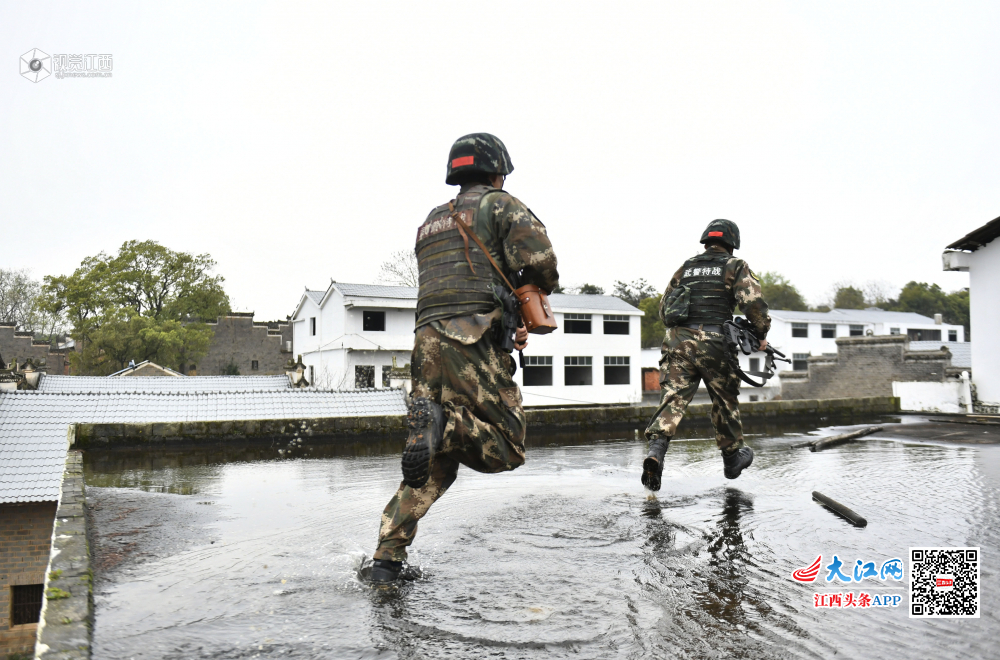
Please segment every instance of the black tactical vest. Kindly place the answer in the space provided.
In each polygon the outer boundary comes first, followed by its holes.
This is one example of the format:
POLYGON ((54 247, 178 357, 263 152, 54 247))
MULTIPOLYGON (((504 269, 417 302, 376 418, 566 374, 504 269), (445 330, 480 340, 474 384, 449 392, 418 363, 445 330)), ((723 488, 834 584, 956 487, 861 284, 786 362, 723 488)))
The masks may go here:
MULTIPOLYGON (((441 319, 492 312, 498 305, 491 287, 498 278, 490 262, 471 237, 465 242, 448 206, 435 208, 418 231, 415 249, 419 274, 419 289, 417 311, 417 327, 441 319)), ((489 225, 489 193, 499 191, 483 186, 478 186, 457 197, 454 211, 492 252, 498 263, 503 264, 489 225)))
POLYGON ((724 253, 706 252, 690 259, 685 262, 680 284, 690 288, 690 305, 686 324, 705 324, 720 325, 733 319, 732 311, 735 302, 725 287, 724 279, 725 265, 733 257, 724 253))

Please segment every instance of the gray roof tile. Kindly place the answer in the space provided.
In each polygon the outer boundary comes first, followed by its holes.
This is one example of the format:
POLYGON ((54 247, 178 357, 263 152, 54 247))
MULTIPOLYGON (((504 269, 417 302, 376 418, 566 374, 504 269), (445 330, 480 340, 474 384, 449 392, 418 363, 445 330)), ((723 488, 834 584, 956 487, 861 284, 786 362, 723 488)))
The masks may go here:
POLYGON ((909 341, 909 350, 914 351, 934 351, 938 350, 942 347, 947 347, 952 354, 951 364, 954 367, 971 369, 972 364, 971 357, 971 342, 920 341, 909 341))
MULTIPOLYGON (((61 480, 66 457, 68 425, 74 423, 126 423, 228 421, 267 419, 376 416, 406 414, 402 390, 356 390, 274 389, 268 390, 195 391, 176 392, 98 391, 94 392, 42 391, 0 392, 0 502, 54 501, 58 499, 61 480)), ((150 378, 157 381, 194 380, 175 378, 150 378)), ((121 381, 140 380, 136 378, 95 380, 121 381)))
POLYGON ((354 297, 408 299, 417 299, 418 288, 414 287, 379 285, 344 283, 337 282, 333 285, 342 292, 344 296, 354 297))
POLYGON ((283 375, 265 376, 201 376, 179 377, 100 377, 48 375, 42 374, 38 390, 44 392, 74 392, 78 393, 97 392, 212 392, 291 389, 288 377, 283 375))

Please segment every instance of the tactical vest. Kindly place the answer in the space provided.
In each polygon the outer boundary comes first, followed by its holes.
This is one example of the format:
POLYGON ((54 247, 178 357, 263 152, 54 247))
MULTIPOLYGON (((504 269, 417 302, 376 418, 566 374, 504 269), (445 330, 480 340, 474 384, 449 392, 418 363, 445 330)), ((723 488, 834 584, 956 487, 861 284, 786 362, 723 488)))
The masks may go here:
MULTIPOLYGON (((435 209, 417 232, 416 249, 419 277, 419 289, 417 311, 417 327, 441 319, 491 312, 498 306, 492 287, 496 279, 495 271, 486 256, 471 237, 465 240, 447 205, 435 209)), ((489 205, 484 198, 497 190, 485 187, 478 187, 472 191, 459 195, 455 204, 455 212, 489 249, 496 250, 495 240, 489 226, 489 205)))
POLYGON ((734 302, 725 287, 724 276, 726 263, 732 258, 730 254, 707 252, 687 260, 684 264, 680 284, 690 288, 690 304, 686 324, 705 324, 720 325, 733 319, 732 313, 734 302))

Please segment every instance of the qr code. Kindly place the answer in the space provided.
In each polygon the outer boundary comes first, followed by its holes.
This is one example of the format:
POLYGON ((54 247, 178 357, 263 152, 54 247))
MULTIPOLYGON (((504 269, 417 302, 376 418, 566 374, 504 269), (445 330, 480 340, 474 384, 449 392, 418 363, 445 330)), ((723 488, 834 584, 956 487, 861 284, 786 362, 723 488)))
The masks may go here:
POLYGON ((979 618, 980 588, 980 548, 910 548, 910 617, 962 617, 979 618))

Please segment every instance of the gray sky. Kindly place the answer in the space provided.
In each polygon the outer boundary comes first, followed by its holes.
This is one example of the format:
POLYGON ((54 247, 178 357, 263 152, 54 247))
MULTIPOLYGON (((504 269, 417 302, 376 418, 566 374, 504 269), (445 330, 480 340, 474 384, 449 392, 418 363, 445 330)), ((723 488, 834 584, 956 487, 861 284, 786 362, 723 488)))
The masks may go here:
POLYGON ((304 287, 324 288, 330 279, 370 283, 391 251, 411 248, 417 227, 430 209, 454 195, 443 182, 448 148, 458 135, 485 130, 505 140, 516 168, 505 186, 545 221, 558 256, 564 284, 597 283, 609 289, 614 280, 644 277, 661 289, 683 259, 693 254, 705 223, 722 216, 740 224, 744 257, 756 272, 774 270, 790 278, 814 305, 825 301, 835 280, 933 281, 950 291, 967 285, 967 275, 940 271, 944 246, 1000 214, 1000 38, 1000 4, 986 2, 584 3, 51 3, 0 4, 0 188, 4 267, 30 267, 35 276, 70 273, 84 257, 136 238, 215 257, 237 309, 276 319, 292 312, 304 287), (34 47, 49 53, 111 53, 115 64, 112 79, 22 79, 18 58, 34 47))

